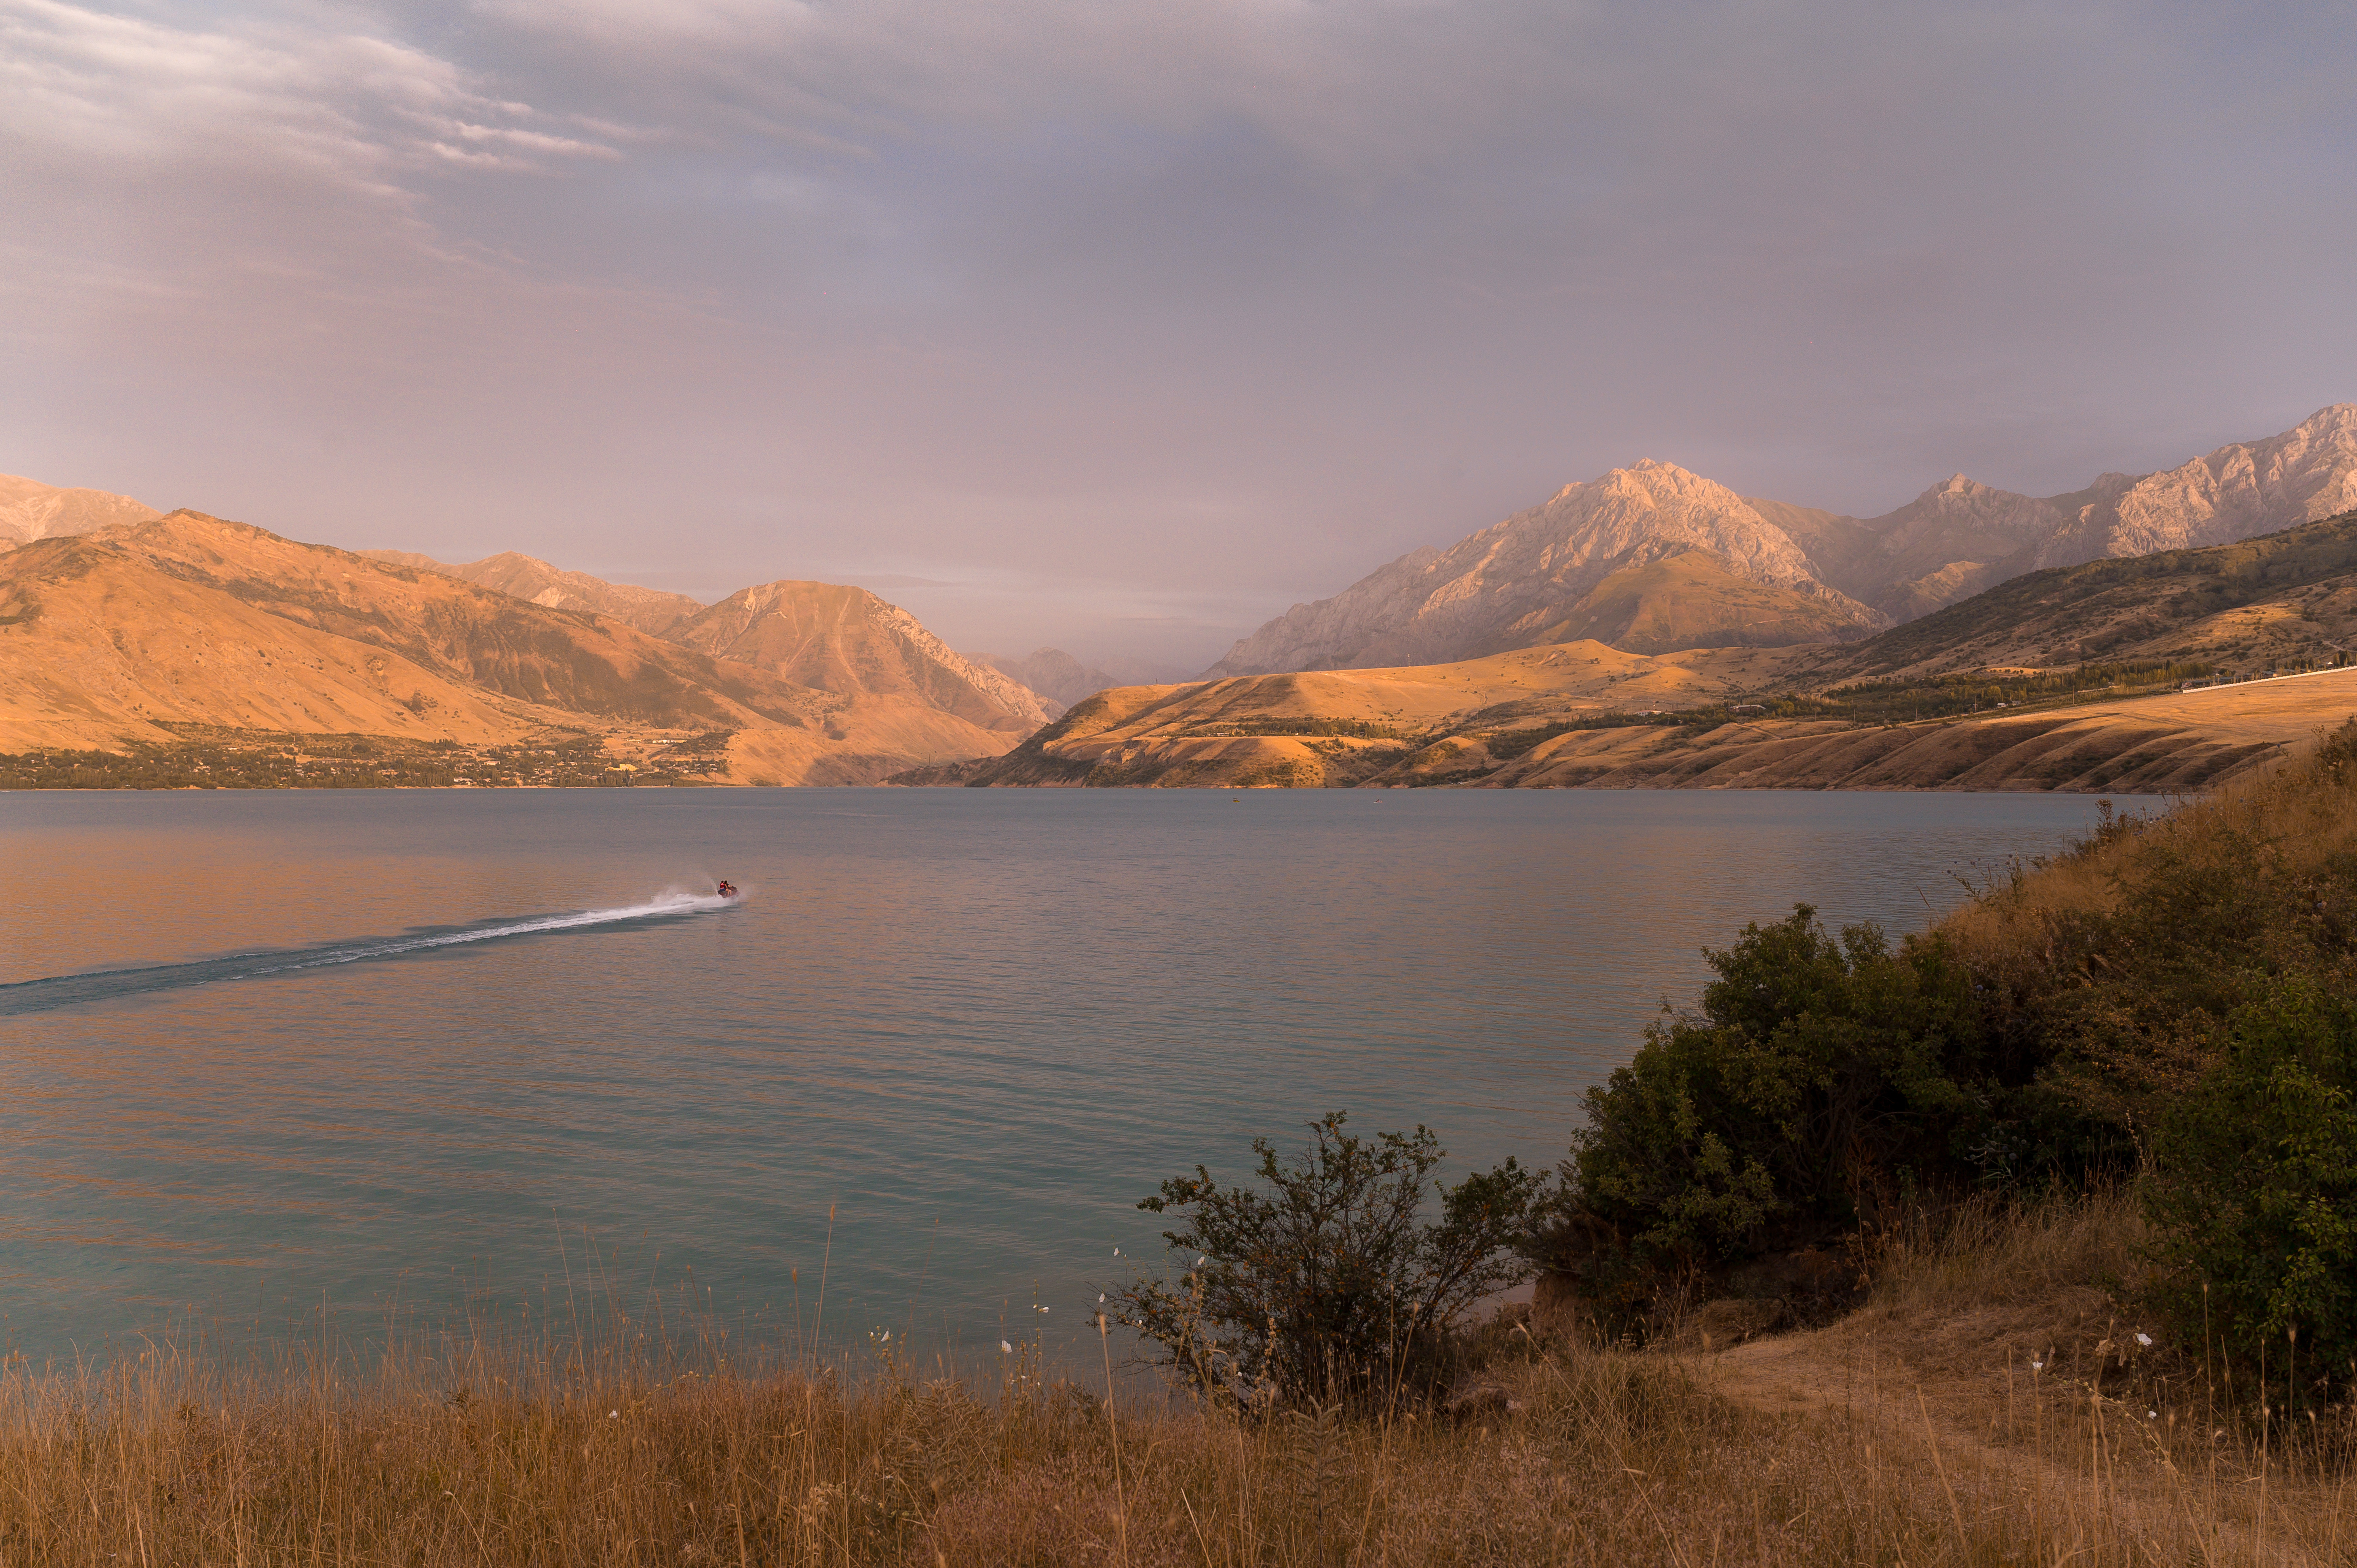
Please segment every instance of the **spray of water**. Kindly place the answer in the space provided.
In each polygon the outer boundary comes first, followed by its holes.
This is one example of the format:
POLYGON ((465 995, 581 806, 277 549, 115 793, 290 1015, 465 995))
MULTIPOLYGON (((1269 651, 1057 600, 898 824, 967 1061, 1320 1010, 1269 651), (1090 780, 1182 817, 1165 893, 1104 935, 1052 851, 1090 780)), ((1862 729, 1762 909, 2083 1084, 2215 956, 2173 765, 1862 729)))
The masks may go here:
POLYGON ((642 902, 612 908, 488 920, 462 927, 436 929, 397 938, 327 944, 311 948, 242 953, 180 964, 85 972, 0 985, 0 1016, 43 1011, 86 1002, 387 959, 466 944, 638 922, 659 921, 714 913, 743 903, 743 897, 725 898, 716 894, 667 890, 642 902))

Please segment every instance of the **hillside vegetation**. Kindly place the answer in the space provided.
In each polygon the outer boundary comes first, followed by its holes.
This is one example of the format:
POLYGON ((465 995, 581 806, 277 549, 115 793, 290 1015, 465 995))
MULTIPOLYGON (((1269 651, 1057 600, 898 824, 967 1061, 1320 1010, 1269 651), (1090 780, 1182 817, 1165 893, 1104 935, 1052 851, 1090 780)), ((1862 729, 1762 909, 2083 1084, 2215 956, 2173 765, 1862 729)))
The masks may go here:
POLYGON ((1792 680, 1815 687, 1923 676, 1932 671, 2190 660, 2248 672, 2326 663, 2357 634, 2357 511, 2239 542, 2029 572, 1857 645, 1819 652, 1794 667, 1792 680))
POLYGON ((2252 1376, 2271 1343, 2282 1378, 2305 1347, 2307 1374, 2281 1390, 2295 1408, 2351 1392, 2357 1361, 2357 722, 2306 760, 2151 820, 2111 814, 2085 846, 2048 865, 2016 871, 1932 929, 1894 944, 1871 925, 1828 933, 1805 906, 1709 956, 1717 975, 1695 1007, 1663 1017, 1631 1062, 1596 1090, 1534 1251, 1601 1328, 1652 1332, 1713 1294, 1803 1316, 1839 1297, 1813 1260, 1910 1225, 1969 1194, 2020 1194, 2139 1177, 2155 1223, 2155 1285, 2189 1344, 2213 1347, 2252 1376))

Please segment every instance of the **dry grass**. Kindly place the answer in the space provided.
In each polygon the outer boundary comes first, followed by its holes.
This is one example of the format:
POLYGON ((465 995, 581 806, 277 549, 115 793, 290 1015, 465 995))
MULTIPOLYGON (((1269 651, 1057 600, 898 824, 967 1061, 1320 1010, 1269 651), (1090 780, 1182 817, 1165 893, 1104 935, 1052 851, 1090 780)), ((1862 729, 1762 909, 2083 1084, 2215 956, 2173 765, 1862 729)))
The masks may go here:
POLYGON ((2030 1511, 2048 1542, 2135 1563, 2357 1563, 2356 1412, 2345 1405, 2307 1413, 2287 1432, 2281 1412, 2236 1395, 2215 1358, 2172 1349, 2139 1312, 2146 1230, 2132 1189, 2108 1187, 2021 1205, 1986 1199, 1964 1206, 1938 1228, 1885 1239, 1868 1302, 1851 1316, 1817 1333, 1741 1347, 1708 1368, 1715 1390, 1753 1408, 1806 1407, 1936 1453, 1965 1510, 2030 1511))
MULTIPOLYGON (((2253 1508, 2237 1473, 2181 1520, 2145 1497, 2168 1455, 2098 1441, 2094 1466, 2056 1463, 2081 1451, 2066 1420, 2003 1455, 1956 1432, 1889 1420, 1888 1402, 1784 1409, 1748 1390, 1717 1391, 1712 1364, 1577 1349, 1509 1357, 1491 1369, 1511 1406, 1459 1426, 1421 1413, 1360 1422, 1312 1412, 1258 1423, 1189 1407, 1119 1412, 1093 1389, 1014 1371, 996 1389, 924 1379, 881 1357, 857 1377, 735 1367, 705 1344, 662 1366, 618 1348, 409 1347, 361 1377, 318 1363, 249 1377, 165 1345, 102 1372, 0 1375, 0 1563, 1028 1564, 1655 1563, 2188 1563, 2251 1543, 2253 1508)), ((2312 1473, 2298 1483, 2276 1467, 2266 1562, 2344 1562, 2341 1494, 2312 1473), (2303 1498, 2300 1541, 2287 1522, 2287 1486, 2303 1498)), ((1944 1275, 1896 1299, 1946 1299, 1970 1288, 1944 1275)))
POLYGON ((2136 897, 2144 880, 2139 866, 2159 850, 2171 862, 2170 869, 2227 867, 2276 886, 2313 878, 2357 852, 2357 768, 2351 767, 2352 747, 2357 746, 2357 718, 2331 734, 2319 733, 2298 758, 2237 778, 2197 798, 2174 801, 2166 812, 2147 818, 2122 818, 2126 830, 2103 834, 2078 851, 1975 886, 1975 897, 1938 923, 1969 956, 2046 946, 2053 925, 2071 917, 2109 914, 2136 897))
POLYGON ((2142 1277, 2147 1227, 2132 1187, 2108 1184, 2086 1194, 2060 1191, 2028 1204, 1987 1197, 1972 1199, 1932 1224, 1901 1230, 1885 1239, 1873 1262, 1870 1309, 1915 1316, 1944 1316, 1996 1306, 2032 1305, 2047 1309, 2091 1297, 2106 1303, 2142 1277))

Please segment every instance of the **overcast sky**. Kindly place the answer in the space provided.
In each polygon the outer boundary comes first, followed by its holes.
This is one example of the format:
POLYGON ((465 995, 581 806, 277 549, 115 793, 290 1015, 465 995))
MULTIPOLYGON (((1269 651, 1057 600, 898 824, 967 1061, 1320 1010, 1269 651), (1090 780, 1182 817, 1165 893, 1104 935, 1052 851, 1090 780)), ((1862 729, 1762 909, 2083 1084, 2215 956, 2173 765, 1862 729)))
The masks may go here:
POLYGON ((2273 432, 2357 391, 2357 34, 2346 5, 1760 3, 1378 0, 813 0, 115 5, 0 0, 0 470, 194 507, 309 540, 470 559, 505 548, 707 597, 780 575, 866 583, 969 650, 1019 653, 1043 643, 1198 669, 1265 617, 1640 456, 1674 460, 1748 492, 1871 515, 1953 472, 2044 494, 2273 432))

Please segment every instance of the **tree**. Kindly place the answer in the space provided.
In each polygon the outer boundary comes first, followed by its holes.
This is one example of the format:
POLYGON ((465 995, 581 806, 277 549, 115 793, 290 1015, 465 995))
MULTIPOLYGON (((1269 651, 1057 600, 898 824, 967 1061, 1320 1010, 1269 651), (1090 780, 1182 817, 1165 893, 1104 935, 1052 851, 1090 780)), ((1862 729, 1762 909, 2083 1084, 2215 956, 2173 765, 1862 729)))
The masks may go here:
POLYGON ((1700 1007, 1657 1022, 1632 1060, 1587 1094, 1587 1124, 1576 1133, 1563 1183, 1537 1219, 1530 1246, 1539 1262, 1578 1280, 1582 1296, 1608 1318, 1633 1316, 1669 1279, 1722 1268, 1774 1245, 1795 1245, 1855 1226, 1880 1193, 1965 1167, 1964 1149, 1985 1140, 2002 1090, 1990 1071, 1970 976, 1937 936, 1912 940, 1896 953, 1871 923, 1829 934, 1804 904, 1783 922, 1749 925, 1731 949, 1705 954, 1718 977, 1704 988, 1700 1007))
POLYGON ((2357 1004, 2328 994, 2306 978, 2291 977, 2229 1019, 2223 1055, 2159 1128, 2145 1201, 2158 1231, 2156 1252, 2179 1267, 2174 1293, 2182 1321, 2199 1333, 2202 1311, 2196 1293, 2205 1281, 2210 1288, 2211 1329, 2254 1368, 2266 1346, 2280 1369, 2290 1355, 2331 1382, 2344 1380, 2357 1354, 2357 1004))
POLYGON ((1140 1278, 1113 1293, 1115 1316, 1159 1348, 1164 1362, 1204 1391, 1255 1405, 1316 1401, 1355 1402, 1431 1387, 1446 1371, 1450 1338, 1467 1307, 1528 1277, 1531 1269, 1514 1254, 1544 1177, 1512 1160, 1450 1187, 1430 1178, 1447 1153, 1426 1127, 1365 1139, 1347 1133, 1340 1111, 1308 1124, 1312 1144, 1286 1162, 1265 1137, 1253 1141, 1263 1187, 1221 1185, 1200 1165, 1194 1176, 1171 1178, 1138 1207, 1156 1212, 1182 1211, 1186 1222, 1163 1235, 1179 1266, 1175 1279, 1140 1278), (1426 1220, 1427 1183, 1439 1202, 1437 1219, 1426 1220))

